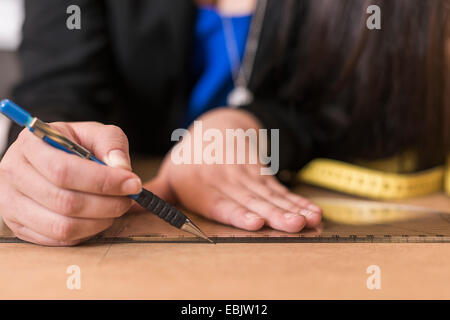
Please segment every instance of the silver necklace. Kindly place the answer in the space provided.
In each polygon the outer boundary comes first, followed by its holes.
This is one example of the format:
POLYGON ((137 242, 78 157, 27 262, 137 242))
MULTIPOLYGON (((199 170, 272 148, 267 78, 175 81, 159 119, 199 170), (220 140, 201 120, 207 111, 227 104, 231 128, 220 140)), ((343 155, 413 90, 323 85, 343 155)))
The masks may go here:
POLYGON ((231 18, 222 17, 227 50, 231 66, 234 85, 234 89, 230 93, 227 98, 227 102, 230 107, 235 108, 242 106, 251 104, 254 99, 253 93, 251 91, 248 86, 252 73, 260 39, 260 36, 265 16, 267 4, 267 0, 257 0, 257 6, 254 15, 252 19, 248 37, 246 43, 243 60, 241 64, 235 36, 231 18))

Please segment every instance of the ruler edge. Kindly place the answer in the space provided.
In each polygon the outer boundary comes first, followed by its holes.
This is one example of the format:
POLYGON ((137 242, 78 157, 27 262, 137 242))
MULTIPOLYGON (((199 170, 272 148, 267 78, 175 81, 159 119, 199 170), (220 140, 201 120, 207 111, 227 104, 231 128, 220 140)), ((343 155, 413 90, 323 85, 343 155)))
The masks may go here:
MULTIPOLYGON (((276 244, 307 243, 450 243, 450 236, 440 235, 432 235, 410 236, 406 235, 400 236, 385 235, 381 236, 375 236, 371 235, 361 236, 354 235, 346 236, 333 235, 325 237, 320 236, 314 237, 306 237, 302 236, 298 237, 210 237, 218 244, 247 244, 270 243, 276 244)), ((79 245, 112 244, 144 244, 148 243, 183 244, 209 244, 209 242, 194 237, 176 238, 152 237, 138 237, 134 238, 130 237, 103 237, 91 239, 79 245)), ((15 237, 0 237, 0 244, 32 244, 28 242, 15 237)))

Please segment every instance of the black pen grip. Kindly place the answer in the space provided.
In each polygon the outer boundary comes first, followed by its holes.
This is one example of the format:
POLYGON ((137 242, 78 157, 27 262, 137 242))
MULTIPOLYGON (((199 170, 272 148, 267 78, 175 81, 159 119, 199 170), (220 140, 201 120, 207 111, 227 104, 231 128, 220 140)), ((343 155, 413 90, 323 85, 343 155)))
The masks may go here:
POLYGON ((176 208, 146 189, 142 189, 142 191, 135 200, 138 203, 143 207, 167 222, 173 226, 180 229, 186 221, 187 217, 183 214, 176 208))

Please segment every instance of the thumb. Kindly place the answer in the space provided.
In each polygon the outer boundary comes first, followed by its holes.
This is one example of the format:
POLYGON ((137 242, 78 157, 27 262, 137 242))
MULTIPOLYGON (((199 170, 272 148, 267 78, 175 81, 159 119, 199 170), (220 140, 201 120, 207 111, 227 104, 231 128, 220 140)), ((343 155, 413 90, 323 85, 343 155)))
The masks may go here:
POLYGON ((129 153, 129 145, 128 140, 124 132, 119 127, 110 125, 103 125, 97 132, 95 136, 95 146, 91 150, 109 166, 113 167, 126 169, 131 171, 131 165, 129 153))
POLYGON ((108 166, 113 167, 122 168, 130 171, 132 170, 128 154, 124 153, 122 150, 116 149, 108 152, 106 156, 102 159, 108 166))
POLYGON ((131 171, 131 165, 130 161, 128 140, 123 130, 116 126, 112 125, 106 125, 96 122, 79 122, 77 123, 70 123, 70 128, 73 134, 80 144, 89 150, 98 158, 104 162, 110 167, 121 168, 131 171))

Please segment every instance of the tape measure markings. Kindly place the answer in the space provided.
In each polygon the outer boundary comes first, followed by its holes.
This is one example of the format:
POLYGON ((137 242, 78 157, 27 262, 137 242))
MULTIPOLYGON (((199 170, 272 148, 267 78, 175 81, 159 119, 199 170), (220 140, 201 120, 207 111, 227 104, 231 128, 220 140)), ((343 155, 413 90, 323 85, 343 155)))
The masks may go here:
POLYGON ((417 173, 407 174, 398 174, 374 170, 330 159, 315 159, 306 165, 298 174, 298 178, 303 182, 322 187, 350 194, 376 199, 401 199, 419 196, 429 194, 443 189, 444 173, 445 171, 443 166, 417 173))

